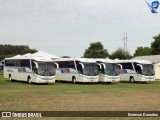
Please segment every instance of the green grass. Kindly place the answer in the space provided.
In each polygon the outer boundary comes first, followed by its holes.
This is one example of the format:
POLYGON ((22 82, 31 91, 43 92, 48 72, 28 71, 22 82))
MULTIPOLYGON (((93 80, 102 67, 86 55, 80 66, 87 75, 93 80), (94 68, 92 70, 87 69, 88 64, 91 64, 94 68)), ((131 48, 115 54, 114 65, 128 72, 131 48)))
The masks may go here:
MULTIPOLYGON (((2 78, 4 77, 0 75, 0 91, 7 91, 11 91, 12 94, 18 92, 21 94, 25 93, 26 94, 31 92, 32 90, 32 94, 89 94, 110 93, 115 94, 133 92, 160 92, 160 83, 159 81, 148 83, 136 83, 132 84, 127 82, 123 82, 110 84, 101 83, 93 84, 79 84, 81 83, 76 84, 60 82, 56 82, 55 85, 51 84, 47 85, 39 84, 28 84, 24 82, 20 82, 18 81, 10 82, 9 80, 2 78)), ((2 92, 0 93, 2 96, 3 92, 2 92)))
MULTIPOLYGON (((156 110, 159 110, 160 106, 158 99, 159 99, 160 89, 160 81, 158 81, 147 83, 136 83, 132 84, 127 82, 123 82, 110 84, 99 83, 95 84, 76 84, 60 82, 57 82, 54 84, 45 85, 41 84, 29 84, 25 82, 20 82, 16 81, 11 83, 8 79, 4 79, 2 75, 0 75, 0 110, 67 110, 80 110, 88 110, 88 106, 91 110, 96 110, 101 108, 102 106, 102 110, 105 110, 105 105, 107 110, 109 109, 114 110, 154 110, 153 106, 155 107, 157 106, 156 110), (116 99, 120 99, 123 103, 123 100, 125 102, 130 99, 133 103, 132 104, 128 103, 124 103, 121 105, 121 103, 115 103, 120 100, 113 101, 116 99), (105 100, 109 100, 109 102, 108 103, 104 101, 103 100, 103 94, 105 97, 109 95, 112 98, 105 98, 105 100), (142 107, 140 107, 142 99, 144 99, 146 103, 144 103, 142 107), (151 101, 153 96, 154 99, 152 104, 145 104, 151 101), (88 103, 83 106, 83 102, 80 101, 87 101, 88 103), (91 101, 92 103, 88 105, 89 102, 87 100, 87 99, 91 101), (99 101, 104 102, 104 105, 99 103, 99 101), (108 106, 112 107, 113 106, 115 108, 107 108, 108 106), (154 94, 155 95, 151 96, 150 96, 153 92, 154 94), (154 103, 156 98, 157 99, 156 103, 154 103), (96 98, 97 95, 100 98, 96 98), (76 100, 77 102, 79 104, 76 104, 76 100), (125 107, 119 108, 121 106, 125 107), (82 99, 80 100, 79 99, 82 97, 82 99), (92 108, 97 108, 98 109, 94 109, 92 108), (142 97, 140 96, 143 95, 142 97), (69 96, 68 98, 66 97, 69 96)), ((136 119, 134 118, 126 118, 130 120, 136 119)), ((138 119, 142 120, 146 118, 138 118, 138 119)), ((100 118, 93 118, 98 120, 102 118, 100 118)), ((93 119, 91 118, 87 118, 88 120, 93 119)), ((107 119, 109 118, 105 118, 103 119, 107 119)), ((119 120, 119 118, 115 119, 119 120)), ((158 118, 153 118, 156 119, 158 118)))

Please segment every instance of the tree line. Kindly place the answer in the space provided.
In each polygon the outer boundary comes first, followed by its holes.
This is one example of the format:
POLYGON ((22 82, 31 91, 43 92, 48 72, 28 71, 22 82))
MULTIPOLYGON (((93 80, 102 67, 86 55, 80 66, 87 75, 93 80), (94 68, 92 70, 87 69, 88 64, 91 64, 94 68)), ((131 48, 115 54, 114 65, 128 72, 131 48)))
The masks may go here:
POLYGON ((16 55, 22 55, 28 53, 34 53, 38 51, 36 49, 32 49, 27 45, 16 45, 4 44, 6 45, 0 44, 0 61, 3 60, 8 57, 12 57, 16 55))
MULTIPOLYGON (((156 55, 160 54, 160 34, 158 34, 158 36, 153 37, 154 41, 151 43, 151 47, 145 47, 141 46, 137 47, 133 56, 130 55, 129 51, 125 51, 121 48, 119 48, 110 54, 108 53, 107 48, 106 50, 101 42, 99 42, 91 43, 89 47, 85 50, 83 57, 86 58, 107 58, 107 57, 111 59, 117 59, 115 58, 122 59, 129 59, 133 57, 139 56, 152 55, 156 55)), ((7 45, 0 44, 0 61, 3 60, 8 57, 12 57, 16 55, 22 55, 28 53, 34 53, 38 51, 36 49, 32 49, 27 45, 15 45, 5 44, 7 45)), ((68 58, 70 56, 63 56, 64 58, 68 58)))
POLYGON ((124 49, 120 48, 119 48, 110 54, 108 53, 107 49, 104 49, 104 47, 101 42, 97 42, 93 43, 90 44, 89 48, 86 49, 83 56, 85 58, 105 58, 107 57, 113 59, 117 59, 115 58, 122 59, 131 59, 133 57, 139 56, 152 55, 156 55, 160 54, 160 34, 158 34, 159 35, 152 38, 155 40, 151 43, 151 47, 145 47, 141 46, 137 47, 133 56, 130 55, 129 51, 124 51, 124 49))

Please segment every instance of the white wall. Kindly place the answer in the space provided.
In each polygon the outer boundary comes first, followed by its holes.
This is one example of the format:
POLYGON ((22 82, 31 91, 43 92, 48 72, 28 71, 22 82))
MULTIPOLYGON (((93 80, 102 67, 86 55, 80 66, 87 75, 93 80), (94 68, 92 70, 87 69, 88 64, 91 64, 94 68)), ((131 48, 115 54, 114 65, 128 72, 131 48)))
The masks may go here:
POLYGON ((154 65, 155 67, 155 75, 156 79, 160 79, 160 62, 159 62, 154 65))

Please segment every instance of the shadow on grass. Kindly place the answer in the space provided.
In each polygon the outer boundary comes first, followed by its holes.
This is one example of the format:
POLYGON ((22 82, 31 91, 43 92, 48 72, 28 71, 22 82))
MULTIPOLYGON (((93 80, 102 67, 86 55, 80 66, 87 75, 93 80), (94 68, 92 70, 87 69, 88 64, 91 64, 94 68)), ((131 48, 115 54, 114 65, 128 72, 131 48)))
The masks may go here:
POLYGON ((53 85, 56 83, 30 83, 30 84, 26 81, 24 81, 12 80, 13 81, 6 80, 6 82, 11 83, 15 83, 27 85, 53 85))
POLYGON ((119 83, 112 83, 100 82, 96 82, 98 83, 94 82, 95 83, 89 82, 77 82, 74 84, 73 82, 69 81, 56 81, 56 83, 62 83, 70 85, 117 85, 119 83))
POLYGON ((125 81, 121 81, 120 83, 133 84, 153 84, 155 82, 135 82, 133 83, 125 81))

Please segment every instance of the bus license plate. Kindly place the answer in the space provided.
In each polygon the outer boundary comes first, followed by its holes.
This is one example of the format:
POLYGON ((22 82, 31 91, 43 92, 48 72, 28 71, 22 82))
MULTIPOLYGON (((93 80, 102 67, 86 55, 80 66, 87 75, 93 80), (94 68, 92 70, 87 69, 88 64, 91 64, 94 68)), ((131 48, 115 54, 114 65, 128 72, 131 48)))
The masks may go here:
POLYGON ((47 83, 50 82, 46 80, 45 82, 47 83))

